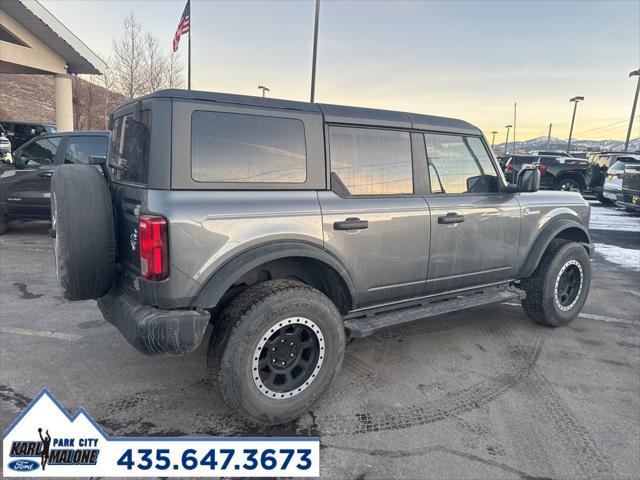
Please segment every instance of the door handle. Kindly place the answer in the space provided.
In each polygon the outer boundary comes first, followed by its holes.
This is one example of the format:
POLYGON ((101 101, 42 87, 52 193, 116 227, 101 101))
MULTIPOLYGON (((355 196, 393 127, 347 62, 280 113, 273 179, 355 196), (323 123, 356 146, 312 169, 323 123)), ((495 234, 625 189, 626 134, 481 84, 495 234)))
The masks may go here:
POLYGON ((444 216, 439 216, 438 219, 438 223, 441 224, 455 224, 464 222, 464 216, 462 215, 458 215, 458 214, 454 212, 449 212, 451 213, 448 213, 444 216))
POLYGON ((43 171, 45 172, 40 172, 39 171, 38 176, 43 177, 51 177, 53 173, 52 171, 43 171))
POLYGON ((335 222, 333 226, 335 230, 359 230, 368 228, 368 221, 353 217, 350 217, 343 221, 335 222))

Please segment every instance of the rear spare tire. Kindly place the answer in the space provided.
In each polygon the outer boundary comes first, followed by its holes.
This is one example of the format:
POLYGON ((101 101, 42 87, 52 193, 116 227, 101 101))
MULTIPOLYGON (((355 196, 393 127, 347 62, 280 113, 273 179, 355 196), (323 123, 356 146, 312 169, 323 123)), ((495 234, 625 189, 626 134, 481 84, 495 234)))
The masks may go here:
POLYGON ((109 189, 104 177, 93 165, 60 165, 54 172, 51 185, 52 234, 54 238, 54 250, 56 266, 56 273, 65 297, 70 300, 83 300, 100 298, 108 292, 113 282, 115 263, 115 237, 113 213, 109 189))
POLYGON ((591 188, 602 185, 602 174, 601 170, 599 166, 595 164, 589 164, 585 172, 585 182, 587 188, 591 188))

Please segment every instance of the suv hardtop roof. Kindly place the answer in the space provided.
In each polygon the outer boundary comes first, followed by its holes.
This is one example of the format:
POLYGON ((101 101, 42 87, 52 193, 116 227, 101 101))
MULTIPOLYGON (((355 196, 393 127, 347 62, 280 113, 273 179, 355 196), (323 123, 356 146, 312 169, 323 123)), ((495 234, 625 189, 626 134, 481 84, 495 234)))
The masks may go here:
POLYGON ((458 119, 388 110, 305 102, 222 93, 175 89, 164 89, 136 99, 118 107, 116 111, 125 106, 140 100, 159 98, 170 98, 205 101, 267 108, 286 109, 323 114, 325 122, 334 123, 368 125, 462 133, 481 135, 480 129, 469 123, 458 119))

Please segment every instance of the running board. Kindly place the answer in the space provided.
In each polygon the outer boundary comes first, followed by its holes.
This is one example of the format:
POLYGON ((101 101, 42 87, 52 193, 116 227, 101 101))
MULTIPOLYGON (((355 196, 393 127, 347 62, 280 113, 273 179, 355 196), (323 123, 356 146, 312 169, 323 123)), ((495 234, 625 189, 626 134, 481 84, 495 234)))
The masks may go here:
POLYGON ((479 306, 510 301, 520 301, 521 294, 512 290, 493 290, 458 296, 447 300, 442 300, 402 309, 349 319, 344 322, 347 333, 353 338, 361 338, 369 336, 380 330, 392 327, 404 325, 415 321, 443 314, 479 306))

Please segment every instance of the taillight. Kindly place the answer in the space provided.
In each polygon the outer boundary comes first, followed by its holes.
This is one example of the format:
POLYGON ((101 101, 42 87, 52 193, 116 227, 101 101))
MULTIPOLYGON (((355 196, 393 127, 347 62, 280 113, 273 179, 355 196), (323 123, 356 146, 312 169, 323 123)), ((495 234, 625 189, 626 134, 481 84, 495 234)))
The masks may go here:
POLYGON ((167 222, 163 217, 157 216, 143 215, 139 217, 139 239, 140 261, 140 272, 142 277, 149 280, 162 280, 168 276, 168 255, 167 222))
POLYGON ((511 160, 509 160, 506 165, 507 170, 512 170, 513 168, 513 166, 511 160))

